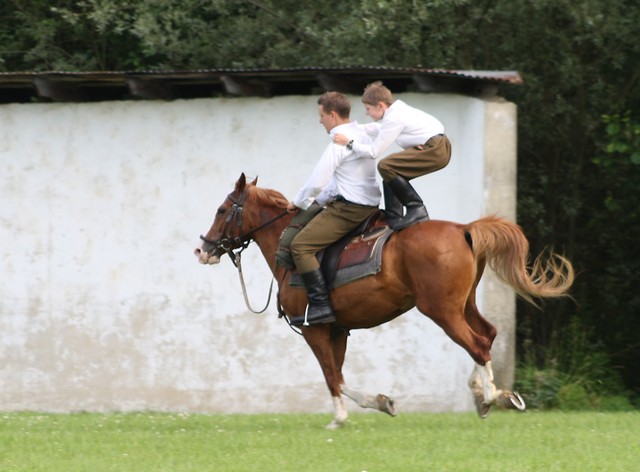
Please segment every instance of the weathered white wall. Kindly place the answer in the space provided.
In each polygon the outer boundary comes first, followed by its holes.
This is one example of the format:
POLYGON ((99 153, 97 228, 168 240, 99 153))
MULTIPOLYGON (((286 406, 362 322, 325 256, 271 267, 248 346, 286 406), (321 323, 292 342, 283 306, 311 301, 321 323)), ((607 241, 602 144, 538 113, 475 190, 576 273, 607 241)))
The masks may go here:
MULTIPOLYGON (((209 227, 215 211, 242 171, 291 197, 307 176, 328 140, 318 120, 315 96, 278 98, 208 99, 166 102, 138 101, 77 104, 17 104, 0 106, 0 265, 0 410, 157 410, 217 412, 250 412, 329 411, 332 407, 319 367, 304 341, 277 318, 274 301, 263 316, 247 312, 235 270, 226 257, 218 267, 199 266, 191 252, 209 227)), ((441 118, 453 145, 453 158, 447 169, 414 181, 433 218, 465 222, 495 211, 513 219, 515 212, 515 108, 511 105, 452 95, 405 94, 398 97, 441 118), (487 177, 485 170, 494 153, 501 157, 499 167, 514 170, 487 177), (496 197, 485 185, 503 189, 496 197), (496 201, 510 200, 505 208, 496 208, 496 201)), ((473 361, 429 320, 414 311, 389 324, 369 331, 352 332, 345 369, 347 381, 355 388, 394 395, 401 410, 458 411, 473 408, 466 384, 473 361)), ((507 382, 513 367, 513 294, 496 294, 480 292, 480 308, 489 303, 498 313, 485 312, 489 319, 508 328, 498 339, 493 364, 506 366, 507 382)), ((244 252, 243 263, 250 297, 255 306, 264 304, 271 277, 256 247, 244 252)), ((354 118, 366 122, 358 97, 352 97, 354 118)))

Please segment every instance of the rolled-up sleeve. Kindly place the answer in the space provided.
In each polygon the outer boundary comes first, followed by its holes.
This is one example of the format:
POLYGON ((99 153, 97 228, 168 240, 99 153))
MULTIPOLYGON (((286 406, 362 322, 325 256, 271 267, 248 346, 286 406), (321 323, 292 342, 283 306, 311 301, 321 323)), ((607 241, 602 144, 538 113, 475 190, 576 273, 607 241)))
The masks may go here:
MULTIPOLYGON (((361 143, 354 141, 353 146, 353 150, 360 156, 376 159, 382 155, 396 140, 404 128, 404 124, 396 121, 388 120, 377 127, 377 135, 371 144, 361 143)), ((365 129, 367 133, 373 136, 369 131, 369 129, 374 130, 371 128, 365 129)))
POLYGON ((306 210, 321 193, 331 182, 332 178, 341 158, 341 153, 335 151, 339 151, 341 147, 332 143, 328 146, 305 183, 299 190, 292 202, 299 208, 306 210))

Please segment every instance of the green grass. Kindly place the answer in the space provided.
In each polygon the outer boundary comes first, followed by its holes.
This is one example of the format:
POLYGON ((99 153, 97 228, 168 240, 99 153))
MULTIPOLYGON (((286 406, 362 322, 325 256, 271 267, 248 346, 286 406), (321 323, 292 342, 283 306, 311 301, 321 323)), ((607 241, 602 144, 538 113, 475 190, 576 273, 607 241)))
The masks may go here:
POLYGON ((328 415, 210 415, 143 413, 119 414, 76 414, 66 415, 27 413, 0 413, 0 471, 92 472, 111 471, 280 471, 368 471, 474 471, 636 471, 640 463, 640 412, 603 413, 581 412, 571 413, 549 412, 494 412, 484 421, 471 414, 446 414, 406 413, 394 418, 374 413, 352 414, 346 427, 338 431, 328 431, 323 428, 332 418, 328 415))

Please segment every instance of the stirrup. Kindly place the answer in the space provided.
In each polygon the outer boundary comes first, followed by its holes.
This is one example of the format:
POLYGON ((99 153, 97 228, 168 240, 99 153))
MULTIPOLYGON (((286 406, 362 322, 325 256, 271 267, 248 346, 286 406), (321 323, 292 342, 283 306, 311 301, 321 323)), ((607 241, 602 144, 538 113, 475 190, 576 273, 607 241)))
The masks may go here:
POLYGON ((326 313, 317 314, 309 317, 310 307, 312 306, 308 305, 306 310, 304 316, 298 316, 290 319, 290 324, 294 326, 308 326, 312 325, 321 324, 332 323, 336 321, 333 311, 326 313))

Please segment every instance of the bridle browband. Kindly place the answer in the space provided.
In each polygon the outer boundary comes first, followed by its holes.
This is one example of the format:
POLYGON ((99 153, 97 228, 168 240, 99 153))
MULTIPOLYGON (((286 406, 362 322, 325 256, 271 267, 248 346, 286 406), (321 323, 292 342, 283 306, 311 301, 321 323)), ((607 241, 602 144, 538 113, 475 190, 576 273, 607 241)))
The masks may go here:
POLYGON ((244 191, 237 200, 231 193, 227 196, 233 203, 231 210, 225 219, 224 237, 219 240, 210 240, 200 234, 200 239, 204 242, 213 246, 214 250, 221 250, 227 253, 234 264, 237 268, 236 259, 237 255, 247 248, 252 240, 255 233, 264 228, 270 225, 279 219, 287 215, 288 211, 286 210, 257 227, 244 234, 241 233, 243 207, 247 192, 244 191), (231 238, 229 230, 234 220, 241 235, 231 238), (234 253, 233 250, 239 248, 238 253, 234 253))

